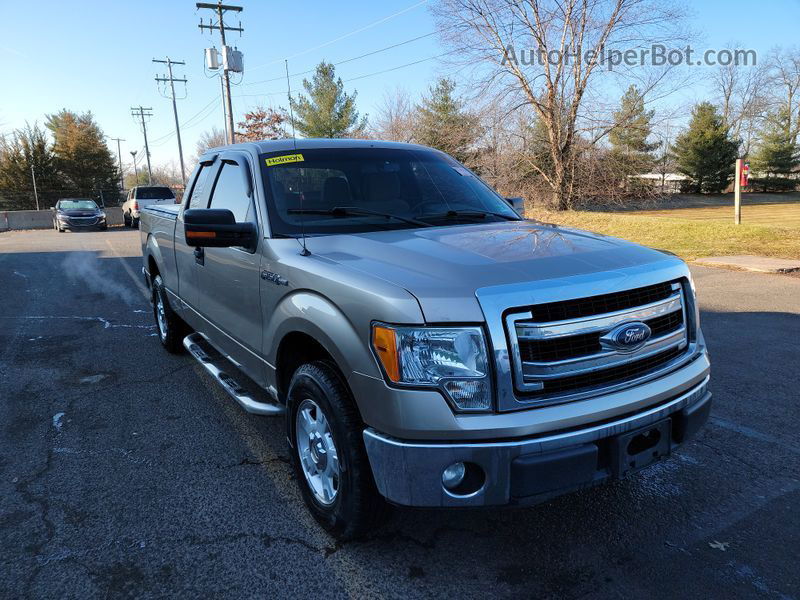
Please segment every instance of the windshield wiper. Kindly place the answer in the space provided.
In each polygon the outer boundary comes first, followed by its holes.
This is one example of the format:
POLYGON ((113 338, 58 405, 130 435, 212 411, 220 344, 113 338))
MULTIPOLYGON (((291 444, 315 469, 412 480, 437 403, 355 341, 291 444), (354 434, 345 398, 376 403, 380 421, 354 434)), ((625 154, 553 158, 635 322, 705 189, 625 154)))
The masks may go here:
POLYGON ((479 218, 484 219, 488 216, 492 216, 510 221, 514 221, 521 220, 515 215, 510 215, 489 211, 463 211, 450 210, 440 213, 434 213, 415 215, 415 219, 463 218, 479 218))
POLYGON ((302 214, 329 215, 337 217, 352 216, 376 216, 393 219, 422 227, 431 227, 431 224, 413 218, 409 218, 398 215, 371 210, 353 206, 339 206, 329 209, 288 209, 286 213, 293 214, 302 214))

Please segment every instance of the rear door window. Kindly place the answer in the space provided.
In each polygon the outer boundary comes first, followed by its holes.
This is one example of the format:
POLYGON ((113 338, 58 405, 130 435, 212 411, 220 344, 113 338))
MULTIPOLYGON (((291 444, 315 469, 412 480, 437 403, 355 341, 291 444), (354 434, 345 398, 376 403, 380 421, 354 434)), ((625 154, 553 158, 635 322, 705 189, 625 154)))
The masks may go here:
POLYGON ((200 165, 198 174, 193 185, 187 208, 191 209, 196 208, 207 208, 210 188, 209 179, 214 169, 214 164, 200 165))
POLYGON ((243 170, 237 164, 225 162, 222 166, 211 197, 210 208, 231 210, 234 215, 236 222, 254 222, 254 218, 251 199, 247 194, 243 170))

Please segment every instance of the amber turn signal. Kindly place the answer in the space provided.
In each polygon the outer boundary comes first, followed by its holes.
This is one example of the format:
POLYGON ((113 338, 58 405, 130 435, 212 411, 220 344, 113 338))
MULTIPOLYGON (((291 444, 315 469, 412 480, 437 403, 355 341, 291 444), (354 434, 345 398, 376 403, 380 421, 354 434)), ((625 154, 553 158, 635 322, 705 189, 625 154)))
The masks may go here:
POLYGON ((186 231, 186 238, 215 238, 217 233, 213 231, 186 231))
POLYGON ((394 330, 380 325, 374 325, 373 330, 372 343, 378 357, 387 375, 391 381, 396 383, 400 381, 400 373, 399 360, 397 348, 396 334, 394 330))

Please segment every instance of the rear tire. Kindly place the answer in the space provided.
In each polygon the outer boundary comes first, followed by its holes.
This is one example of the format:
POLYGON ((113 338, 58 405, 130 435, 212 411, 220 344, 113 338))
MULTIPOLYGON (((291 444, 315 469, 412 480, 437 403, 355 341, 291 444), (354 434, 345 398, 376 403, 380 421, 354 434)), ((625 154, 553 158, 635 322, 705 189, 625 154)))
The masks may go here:
POLYGON ((132 217, 131 218, 131 227, 137 229, 138 229, 140 219, 132 217))
POLYGON ((123 216, 123 221, 124 227, 128 228, 131 227, 130 216, 128 213, 124 213, 123 216))
POLYGON ((160 275, 155 275, 152 284, 152 295, 154 316, 159 339, 164 347, 168 352, 176 354, 182 352, 184 348, 182 342, 189 329, 186 325, 171 308, 163 282, 160 275))
POLYGON ((388 505, 376 488, 362 437, 364 425, 344 380, 332 364, 324 361, 316 361, 300 366, 294 374, 289 385, 287 415, 292 448, 291 452, 297 481, 308 509, 320 524, 333 535, 342 540, 357 538, 382 524, 388 514, 388 505), (330 467, 335 460, 335 468, 330 467))

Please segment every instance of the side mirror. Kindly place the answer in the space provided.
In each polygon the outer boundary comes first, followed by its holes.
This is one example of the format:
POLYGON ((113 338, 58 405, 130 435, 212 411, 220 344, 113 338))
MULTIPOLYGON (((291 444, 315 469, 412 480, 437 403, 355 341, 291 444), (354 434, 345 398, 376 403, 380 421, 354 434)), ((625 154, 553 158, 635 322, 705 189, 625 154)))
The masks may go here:
POLYGON ((243 247, 249 249, 255 249, 257 240, 257 229, 253 223, 237 223, 231 210, 225 209, 188 209, 183 213, 186 244, 193 247, 243 247))
POLYGON ((525 211, 524 202, 524 198, 520 197, 508 197, 504 200, 516 211, 522 216, 524 216, 524 209, 525 211))

